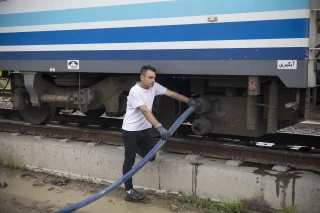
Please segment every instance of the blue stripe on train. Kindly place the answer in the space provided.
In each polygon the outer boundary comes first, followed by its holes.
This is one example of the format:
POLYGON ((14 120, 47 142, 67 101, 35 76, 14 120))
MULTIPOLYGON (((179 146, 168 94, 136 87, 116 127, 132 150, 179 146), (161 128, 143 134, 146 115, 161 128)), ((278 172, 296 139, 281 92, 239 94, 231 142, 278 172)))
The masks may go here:
POLYGON ((80 60, 287 60, 292 60, 294 59, 299 60, 308 59, 308 48, 301 47, 299 48, 252 48, 230 49, 206 49, 184 50, 136 50, 126 51, 122 50, 114 51, 54 51, 50 52, 46 51, 32 52, 0 52, 0 60, 73 60, 71 59, 80 60))
POLYGON ((140 27, 100 29, 74 30, 39 32, 9 33, 4 33, 0 34, 0 45, 6 46, 13 45, 34 45, 67 44, 81 44, 104 43, 120 43, 143 42, 160 42, 183 41, 196 41, 219 40, 236 40, 259 39, 299 38, 309 38, 308 27, 309 19, 291 19, 289 20, 278 20, 266 21, 244 22, 223 23, 213 24, 200 24, 186 25, 164 26, 140 27))
MULTIPOLYGON (((25 26, 35 25, 58 24, 72 23, 91 22, 105 21, 126 20, 178 17, 220 14, 250 13, 253 12, 278 11, 288 10, 305 9, 310 9, 309 0, 177 0, 174 1, 151 3, 114 6, 88 8, 61 10, 12 14, 6 14, 0 15, 0 27, 25 26)), ((20 7, 24 5, 16 5, 20 7)))

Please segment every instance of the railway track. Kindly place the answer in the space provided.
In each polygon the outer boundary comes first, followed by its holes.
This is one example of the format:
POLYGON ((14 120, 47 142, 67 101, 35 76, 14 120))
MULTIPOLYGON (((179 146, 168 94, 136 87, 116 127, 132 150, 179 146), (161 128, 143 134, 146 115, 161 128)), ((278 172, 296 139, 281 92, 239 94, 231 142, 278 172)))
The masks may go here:
MULTIPOLYGON (((168 152, 183 154, 195 154, 207 157, 226 159, 240 159, 248 163, 255 163, 273 165, 280 163, 284 164, 288 164, 293 168, 317 171, 320 171, 320 154, 317 149, 313 149, 309 147, 301 147, 295 150, 283 144, 290 144, 290 138, 300 139, 306 141, 310 141, 319 142, 320 137, 314 136, 300 136, 281 133, 282 138, 278 139, 286 142, 279 146, 280 144, 264 146, 266 143, 254 141, 234 139, 219 137, 182 136, 177 134, 168 140, 164 148, 168 152)), ((83 116, 70 116, 60 115, 53 118, 61 123, 67 122, 78 123, 73 125, 56 124, 53 122, 47 125, 31 125, 23 121, 0 119, 0 127, 2 131, 32 135, 41 135, 54 138, 68 138, 76 141, 93 142, 119 146, 122 145, 122 136, 119 128, 110 128, 110 126, 117 126, 123 121, 120 119, 97 119, 93 120, 89 117, 83 116), (109 123, 109 129, 100 129, 101 122, 109 123), (86 127, 79 125, 88 122, 91 124, 86 127)), ((186 132, 189 126, 184 126, 182 132, 186 132)), ((154 142, 156 143, 159 139, 155 137, 154 142)), ((15 112, 11 110, 12 116, 15 112)))
MULTIPOLYGON (((280 146, 295 145, 320 148, 319 136, 320 136, 320 127, 319 129, 319 134, 317 135, 308 134, 310 135, 285 132, 280 132, 277 134, 268 135, 258 138, 242 137, 238 136, 209 134, 207 138, 211 137, 213 140, 219 138, 239 139, 242 141, 250 141, 254 140, 262 142, 269 142, 274 143, 280 146)), ((66 124, 74 124, 78 126, 90 126, 91 129, 94 125, 95 126, 100 129, 106 129, 110 128, 119 130, 122 124, 122 119, 115 118, 101 117, 100 118, 80 115, 74 114, 56 114, 52 119, 51 123, 66 124)), ((14 119, 23 120, 19 112, 15 110, 9 109, 0 109, 0 118, 14 119)), ((176 132, 182 135, 188 135, 193 134, 192 130, 190 125, 181 125, 176 132)))

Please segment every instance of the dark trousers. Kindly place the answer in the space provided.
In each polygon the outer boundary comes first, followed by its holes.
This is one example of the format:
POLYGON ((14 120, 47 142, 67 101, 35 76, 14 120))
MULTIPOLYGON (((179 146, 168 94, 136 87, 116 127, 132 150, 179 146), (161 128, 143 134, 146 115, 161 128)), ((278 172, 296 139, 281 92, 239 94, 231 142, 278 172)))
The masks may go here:
MULTIPOLYGON (((135 162, 136 154, 136 153, 142 157, 145 157, 148 153, 153 147, 153 141, 148 131, 149 130, 135 131, 127 131, 123 130, 123 139, 125 150, 125 157, 123 165, 123 175, 124 175, 129 171, 131 170, 135 162)), ((125 190, 127 191, 133 189, 132 178, 130 178, 124 183, 125 185, 125 190)), ((156 156, 155 156, 149 160, 154 161, 156 156)))

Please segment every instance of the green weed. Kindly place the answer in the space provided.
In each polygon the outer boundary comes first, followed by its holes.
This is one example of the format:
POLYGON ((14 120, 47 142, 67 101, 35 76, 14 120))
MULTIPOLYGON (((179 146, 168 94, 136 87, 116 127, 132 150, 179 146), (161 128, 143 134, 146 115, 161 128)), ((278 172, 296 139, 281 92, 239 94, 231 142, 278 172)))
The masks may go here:
POLYGON ((7 148, 6 146, 5 150, 4 155, 2 159, 2 164, 6 167, 14 169, 18 169, 27 170, 27 168, 25 164, 21 162, 21 160, 14 157, 12 153, 13 153, 11 149, 10 151, 8 146, 7 148))
POLYGON ((274 211, 274 213, 297 213, 296 206, 286 206, 278 210, 274 211))
POLYGON ((204 213, 205 212, 210 212, 229 213, 244 213, 247 211, 246 210, 245 206, 241 203, 237 201, 233 202, 221 202, 213 201, 209 199, 205 198, 201 198, 197 196, 186 196, 181 199, 183 203, 187 204, 191 207, 195 207, 198 209, 202 209, 204 213))

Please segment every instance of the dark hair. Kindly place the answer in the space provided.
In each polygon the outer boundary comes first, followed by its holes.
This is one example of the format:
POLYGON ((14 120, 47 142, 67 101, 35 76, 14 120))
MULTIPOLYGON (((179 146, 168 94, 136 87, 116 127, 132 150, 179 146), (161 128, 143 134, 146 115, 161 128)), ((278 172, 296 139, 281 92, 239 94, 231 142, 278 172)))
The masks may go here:
POLYGON ((153 66, 147 65, 143 66, 142 66, 140 71, 140 75, 141 75, 145 76, 147 72, 147 70, 150 70, 154 72, 155 74, 156 72, 156 70, 153 66))

